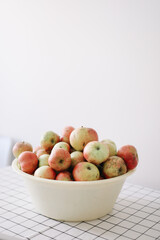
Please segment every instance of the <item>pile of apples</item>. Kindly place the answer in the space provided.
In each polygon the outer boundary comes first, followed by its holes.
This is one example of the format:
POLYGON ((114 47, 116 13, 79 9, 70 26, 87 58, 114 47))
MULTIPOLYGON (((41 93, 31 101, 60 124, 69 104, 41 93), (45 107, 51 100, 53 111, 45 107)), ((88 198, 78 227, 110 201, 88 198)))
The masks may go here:
POLYGON ((52 131, 44 132, 39 145, 33 150, 32 144, 25 142, 17 142, 13 148, 13 156, 18 159, 18 163, 19 167, 23 172, 34 175, 34 176, 43 178, 67 181, 89 181, 100 180, 119 176, 136 167, 138 163, 138 156, 136 148, 131 145, 122 146, 118 151, 115 143, 108 139, 99 141, 97 132, 91 128, 83 127, 75 128, 71 126, 68 126, 63 129, 61 137, 56 133, 52 131))

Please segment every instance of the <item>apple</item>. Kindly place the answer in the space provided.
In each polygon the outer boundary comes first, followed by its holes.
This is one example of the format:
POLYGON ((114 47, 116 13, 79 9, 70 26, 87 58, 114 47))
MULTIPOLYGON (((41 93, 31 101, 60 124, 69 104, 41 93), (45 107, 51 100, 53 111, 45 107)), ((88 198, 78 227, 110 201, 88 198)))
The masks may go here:
POLYGON ((12 151, 15 158, 19 158, 18 157, 21 153, 25 151, 29 151, 32 152, 33 150, 32 145, 30 143, 23 141, 19 142, 17 142, 13 147, 12 151))
POLYGON ((38 158, 39 162, 39 167, 44 166, 49 166, 48 162, 49 154, 44 154, 42 155, 38 158))
POLYGON ((41 149, 37 151, 36 154, 38 158, 38 160, 40 156, 45 154, 49 154, 48 153, 45 149, 41 149))
POLYGON ((139 160, 138 158, 138 154, 136 148, 134 146, 130 145, 126 145, 124 146, 123 146, 118 150, 117 155, 118 156, 124 159, 125 162, 127 166, 128 170, 134 169, 137 165, 139 160))
POLYGON ((56 143, 60 141, 60 139, 59 135, 55 133, 52 131, 48 131, 46 132, 45 132, 43 136, 41 138, 40 144, 42 148, 44 148, 49 154, 49 151, 51 151, 53 147, 56 143))
POLYGON ((73 170, 72 175, 73 173, 73 177, 75 181, 90 181, 99 180, 100 176, 99 170, 98 169, 94 164, 87 162, 81 162, 77 164, 76 165, 73 170))
POLYGON ((36 155, 37 151, 41 150, 43 148, 40 146, 36 146, 33 151, 36 155))
POLYGON ((28 151, 24 151, 26 152, 22 152, 18 157, 18 162, 20 165, 21 170, 24 172, 31 174, 33 174, 36 169, 38 165, 38 159, 35 153, 28 151))
POLYGON ((127 168, 124 160, 121 158, 117 156, 112 156, 110 157, 104 162, 103 167, 103 171, 102 169, 103 175, 106 178, 110 178, 118 176, 126 173, 127 172, 127 168))
POLYGON ((49 166, 53 168, 54 170, 58 171, 62 171, 66 170, 70 167, 71 163, 71 158, 70 153, 66 150, 62 148, 56 148, 58 149, 53 149, 50 155, 48 160, 49 166))
POLYGON ((106 161, 109 156, 109 149, 106 144, 105 144, 101 142, 95 141, 91 141, 93 142, 89 142, 85 147, 83 153, 84 158, 89 162, 94 163, 92 164, 98 165, 105 161, 106 161))
POLYGON ((53 149, 62 148, 68 151, 69 153, 70 151, 70 145, 68 143, 64 142, 59 142, 55 144, 53 148, 53 149))
POLYGON ((71 168, 74 168, 76 164, 80 162, 84 162, 85 160, 82 152, 78 151, 75 151, 70 154, 71 156, 71 168))
POLYGON ((68 171, 64 171, 57 174, 59 175, 56 176, 56 180, 68 181, 72 181, 71 177, 71 173, 68 171))
POLYGON ((63 129, 62 134, 62 135, 60 139, 60 140, 69 144, 71 142, 69 140, 71 132, 75 129, 75 128, 71 126, 67 126, 63 129))
POLYGON ((38 168, 37 168, 35 172, 34 171, 34 176, 42 178, 51 179, 55 179, 56 175, 56 173, 51 167, 47 166, 42 166, 38 168))
POLYGON ((105 139, 105 140, 100 141, 105 144, 109 147, 109 157, 117 155, 117 148, 115 143, 109 139, 105 139))
POLYGON ((93 129, 92 128, 80 127, 81 128, 77 128, 71 132, 70 137, 70 143, 73 148, 78 151, 83 151, 84 148, 87 143, 91 141, 98 141, 98 136, 97 132, 93 129))
POLYGON ((41 147, 43 146, 38 145, 40 146, 36 146, 33 151, 36 155, 38 151, 41 150, 46 150, 44 151, 48 154, 50 154, 51 151, 48 151, 43 148, 41 147))

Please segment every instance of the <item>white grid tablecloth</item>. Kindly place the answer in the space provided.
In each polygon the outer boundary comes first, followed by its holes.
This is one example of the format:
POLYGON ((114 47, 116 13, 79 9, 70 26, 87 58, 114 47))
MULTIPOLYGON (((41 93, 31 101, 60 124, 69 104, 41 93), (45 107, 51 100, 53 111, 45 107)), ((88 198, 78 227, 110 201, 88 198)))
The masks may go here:
POLYGON ((25 239, 40 240, 48 240, 52 239, 59 240, 70 240, 74 239, 83 240, 94 240, 92 239, 101 240, 127 240, 131 239, 146 240, 160 239, 160 192, 149 188, 145 188, 141 186, 125 183, 121 192, 111 213, 103 217, 96 220, 84 222, 70 222, 58 221, 46 217, 36 212, 31 202, 31 200, 23 181, 10 167, 0 169, 0 233, 18 237, 25 239))

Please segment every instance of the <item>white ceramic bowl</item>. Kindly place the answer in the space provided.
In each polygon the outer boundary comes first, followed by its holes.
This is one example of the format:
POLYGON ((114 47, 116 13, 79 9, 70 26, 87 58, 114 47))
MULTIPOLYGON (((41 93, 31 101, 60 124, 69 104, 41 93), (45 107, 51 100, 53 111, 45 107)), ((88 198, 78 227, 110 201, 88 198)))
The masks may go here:
POLYGON ((135 170, 135 169, 127 172, 127 173, 118 177, 103 180, 91 181, 78 181, 80 182, 72 181, 62 181, 52 180, 41 178, 36 177, 29 174, 25 173, 19 169, 17 163, 17 159, 15 159, 12 164, 13 169, 24 178, 25 182, 31 195, 32 200, 36 210, 40 213, 46 216, 57 220, 72 221, 83 221, 96 219, 101 217, 107 214, 111 211, 120 192, 126 178, 132 174, 135 170))

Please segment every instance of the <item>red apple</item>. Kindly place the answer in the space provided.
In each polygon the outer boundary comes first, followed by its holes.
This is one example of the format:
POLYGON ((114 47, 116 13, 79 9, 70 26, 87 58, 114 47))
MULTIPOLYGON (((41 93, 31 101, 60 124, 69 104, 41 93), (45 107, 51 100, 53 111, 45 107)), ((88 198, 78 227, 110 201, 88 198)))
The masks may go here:
POLYGON ((97 132, 93 129, 92 128, 80 127, 81 128, 77 128, 71 132, 70 137, 70 143, 73 148, 78 151, 83 151, 84 148, 87 143, 93 141, 98 141, 98 136, 97 132))
POLYGON ((137 165, 139 160, 138 158, 138 154, 136 148, 134 146, 130 145, 126 145, 124 146, 123 146, 118 150, 117 155, 118 156, 124 159, 125 162, 127 166, 128 170, 134 169, 137 165))
POLYGON ((69 140, 71 132, 74 130, 74 127, 70 126, 66 126, 63 130, 62 132, 62 136, 60 140, 69 144, 71 142, 69 140))
POLYGON ((99 180, 100 176, 99 170, 98 169, 94 164, 87 162, 81 162, 77 164, 76 165, 73 170, 72 175, 73 173, 73 177, 75 181, 90 181, 99 180))
POLYGON ((104 163, 102 173, 103 171, 103 176, 106 178, 110 178, 118 176, 126 173, 127 172, 127 168, 125 162, 122 158, 115 156, 111 156, 113 157, 109 157, 104 163))
POLYGON ((35 147, 33 152, 36 154, 37 152, 38 151, 42 149, 42 147, 41 146, 37 146, 35 147))
POLYGON ((12 151, 15 158, 19 158, 18 157, 21 153, 25 151, 29 151, 32 152, 33 150, 32 145, 30 143, 23 141, 21 142, 17 142, 13 147, 12 151))
POLYGON ((53 168, 54 170, 58 171, 62 171, 66 170, 70 167, 71 163, 71 158, 70 153, 66 150, 62 148, 56 148, 58 149, 53 149, 49 157, 48 162, 49 166, 53 168))
POLYGON ((45 149, 41 149, 37 151, 36 154, 38 158, 38 160, 40 156, 46 154, 48 154, 46 150, 45 149))
POLYGON ((36 169, 38 165, 38 159, 35 153, 28 151, 24 151, 26 152, 23 152, 19 155, 18 160, 19 165, 20 163, 20 167, 22 171, 30 174, 33 174, 36 169))
POLYGON ((68 171, 64 171, 57 174, 59 175, 56 176, 56 180, 68 181, 72 181, 71 177, 71 173, 68 171))
POLYGON ((38 168, 37 168, 35 172, 34 171, 34 176, 42 178, 51 179, 55 179, 56 173, 51 167, 47 166, 42 166, 38 168))
POLYGON ((83 153, 84 157, 87 161, 92 163, 98 165, 105 161, 106 161, 109 156, 109 149, 107 145, 102 143, 103 142, 93 141, 91 142, 89 142, 85 147, 83 153))

